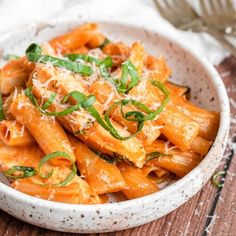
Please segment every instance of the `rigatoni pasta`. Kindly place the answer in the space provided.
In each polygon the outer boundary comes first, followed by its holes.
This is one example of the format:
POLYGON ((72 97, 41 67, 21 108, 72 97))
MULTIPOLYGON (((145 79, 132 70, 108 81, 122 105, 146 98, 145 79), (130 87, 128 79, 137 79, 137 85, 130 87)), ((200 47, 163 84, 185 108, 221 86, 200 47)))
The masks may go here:
POLYGON ((122 194, 128 199, 140 197, 159 191, 166 183, 176 180, 184 176, 197 166, 208 152, 216 136, 219 123, 219 113, 199 108, 188 101, 190 90, 187 86, 174 84, 168 81, 171 71, 163 57, 150 55, 145 50, 141 42, 135 42, 130 46, 120 42, 112 42, 100 32, 97 23, 88 23, 73 29, 69 32, 55 37, 41 46, 33 43, 26 49, 25 56, 9 61, 0 71, 0 170, 9 180, 12 187, 17 190, 36 197, 54 201, 77 204, 96 204, 109 202, 111 194, 122 194))
POLYGON ((34 139, 27 129, 26 129, 24 125, 19 124, 17 121, 13 120, 4 120, 0 122, 0 141, 9 146, 29 146, 34 144, 35 143, 34 139))
POLYGON ((76 157, 76 162, 79 169, 81 173, 94 191, 98 194, 103 194, 113 192, 117 192, 127 188, 127 185, 122 176, 119 170, 115 164, 107 162, 107 160, 101 159, 105 157, 101 154, 97 154, 90 149, 84 144, 75 138, 70 137, 70 141, 75 151, 76 157))
POLYGON ((145 176, 141 169, 139 169, 133 166, 129 165, 125 163, 119 163, 118 166, 126 182, 127 182, 128 188, 123 190, 122 191, 128 199, 131 199, 147 195, 155 192, 159 190, 157 186, 145 176))
POLYGON ((3 94, 10 94, 16 87, 20 87, 24 85, 25 84, 34 68, 34 64, 30 62, 24 57, 23 57, 19 59, 12 60, 5 65, 0 71, 0 92, 3 94))
MULTIPOLYGON (((72 160, 75 160, 75 156, 71 146, 65 132, 58 123, 57 121, 46 118, 42 116, 35 106, 31 104, 26 95, 20 93, 13 101, 10 107, 10 111, 18 122, 26 127, 30 132, 45 154, 49 154, 53 152, 58 151, 64 152, 71 156, 72 160)), ((52 159, 51 162, 55 164, 55 165, 67 163, 67 161, 62 157, 57 157, 56 159, 52 159)))

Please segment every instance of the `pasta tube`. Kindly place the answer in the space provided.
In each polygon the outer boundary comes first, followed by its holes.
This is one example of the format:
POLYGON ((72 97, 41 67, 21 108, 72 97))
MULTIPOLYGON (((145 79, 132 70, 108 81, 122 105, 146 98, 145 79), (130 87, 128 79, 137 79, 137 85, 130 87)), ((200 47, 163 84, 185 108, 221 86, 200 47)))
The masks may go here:
POLYGON ((144 65, 144 61, 145 55, 144 48, 141 43, 137 42, 135 44, 134 42, 131 48, 130 57, 131 62, 133 63, 137 70, 139 75, 141 75, 143 70, 144 65))
POLYGON ((190 88, 187 86, 178 85, 174 83, 170 82, 167 82, 166 84, 168 89, 169 89, 171 96, 172 94, 179 97, 180 97, 184 100, 188 99, 190 94, 190 88))
POLYGON ((191 149, 195 152, 202 155, 203 156, 207 154, 212 144, 212 141, 210 141, 199 136, 197 136, 194 140, 191 145, 191 149))
POLYGON ((130 48, 124 44, 120 42, 118 43, 110 43, 106 45, 103 49, 103 52, 108 55, 112 57, 113 64, 115 65, 119 65, 123 62, 129 58, 130 54, 130 48))
POLYGON ((81 143, 77 138, 70 137, 70 141, 72 146, 73 146, 76 157, 76 162, 82 176, 85 176, 85 179, 88 183, 95 193, 100 194, 119 191, 127 187, 127 186, 119 170, 115 164, 109 163, 101 158, 88 148, 85 144, 81 143))
POLYGON ((190 149, 192 143, 197 136, 199 131, 199 127, 198 123, 197 123, 172 106, 168 106, 168 107, 165 112, 164 112, 160 115, 160 119, 163 124, 163 128, 161 128, 161 132, 167 137, 169 141, 176 145, 179 149, 184 151, 190 149))
POLYGON ((166 82, 168 78, 171 74, 171 70, 170 69, 167 65, 163 57, 161 57, 157 58, 150 55, 149 54, 146 58, 145 63, 145 68, 147 69, 148 77, 149 78, 155 80, 161 81, 162 82, 166 82))
MULTIPOLYGON (((19 94, 13 101, 10 107, 10 111, 18 122, 26 127, 39 145, 45 154, 49 154, 53 152, 59 151, 67 153, 71 158, 73 160, 75 160, 75 156, 69 142, 68 138, 59 123, 41 115, 37 108, 33 106, 25 95, 19 94)), ((70 161, 65 159, 61 157, 49 160, 51 161, 49 162, 55 165, 66 164, 70 164, 70 161)))
POLYGON ((150 194, 155 192, 159 190, 157 186, 148 179, 144 174, 141 169, 139 169, 125 163, 118 163, 118 167, 120 170, 129 188, 127 189, 122 190, 122 191, 128 199, 131 199, 136 198, 150 194))
POLYGON ((32 136, 25 127, 18 123, 18 122, 11 120, 4 120, 0 122, 0 141, 9 146, 28 146, 34 144, 35 142, 32 136))
POLYGON ((88 47, 92 49, 95 48, 96 48, 102 45, 105 39, 105 36, 102 34, 98 32, 94 32, 91 36, 87 44, 88 47))
POLYGON ((157 177, 158 176, 160 178, 165 178, 169 177, 170 173, 167 169, 166 171, 165 169, 158 166, 150 165, 149 166, 145 165, 142 169, 143 172, 145 176, 147 176, 151 174, 151 173, 155 173, 157 177))
MULTIPOLYGON (((99 197, 94 193, 86 182, 77 176, 75 176, 71 182, 67 186, 63 187, 58 187, 54 185, 64 179, 68 174, 70 168, 64 167, 55 167, 53 173, 53 174, 50 178, 46 179, 41 178, 38 174, 34 176, 22 179, 18 179, 12 182, 12 187, 20 191, 28 194, 34 196, 49 200, 71 203, 100 203, 99 197)), ((0 165, 1 171, 6 171, 15 166, 20 166, 33 167, 37 170, 40 161, 43 155, 42 151, 36 146, 26 147, 10 147, 0 143, 0 165)), ((42 170, 44 174, 51 170, 51 166, 46 162, 42 170)))
MULTIPOLYGON (((194 121, 176 108, 173 104, 169 103, 162 112, 156 120, 156 125, 163 126, 160 130, 171 142, 177 146, 182 150, 186 150, 190 149, 191 144, 196 136, 198 135, 199 129, 199 124, 194 121)), ((135 87, 130 91, 130 95, 134 98, 151 108, 159 107, 161 101, 163 100, 161 92, 159 89, 152 85, 150 81, 143 80, 135 87)))
MULTIPOLYGON (((136 164, 134 165, 140 168, 142 167, 145 161, 145 154, 144 150, 142 146, 138 140, 134 138, 126 140, 127 141, 121 141, 111 136, 102 126, 97 123, 94 123, 92 128, 86 130, 85 134, 81 134, 75 135, 78 137, 85 143, 90 146, 91 146, 97 150, 112 156, 124 159, 136 164)), ((129 134, 129 133, 117 124, 114 121, 113 124, 121 135, 126 136, 130 135, 129 134)))
POLYGON ((198 154, 194 153, 191 151, 181 151, 175 148, 171 150, 168 150, 164 141, 158 140, 151 145, 145 148, 147 152, 147 153, 158 152, 166 154, 151 160, 146 163, 147 166, 158 166, 163 168, 171 172, 176 174, 177 176, 182 177, 188 173, 195 167, 199 164, 202 159, 198 154), (168 154, 170 155, 165 155, 168 154))
MULTIPOLYGON (((140 141, 135 137, 131 139, 124 141, 115 138, 99 124, 84 110, 79 110, 81 111, 76 111, 66 116, 57 117, 58 119, 63 126, 71 132, 79 134, 75 135, 80 138, 85 143, 102 152, 106 153, 110 155, 114 155, 128 160, 133 163, 138 167, 142 167, 145 157, 145 153, 142 145, 140 141), (89 125, 88 123, 89 119, 87 118, 91 118, 89 125)), ((81 91, 86 93, 85 89, 81 87, 81 85, 76 78, 70 77, 70 81, 67 76, 66 80, 63 74, 54 70, 55 74, 51 72, 45 67, 42 66, 37 68, 37 78, 33 78, 33 91, 35 95, 40 98, 44 98, 48 93, 48 91, 53 91, 60 95, 65 95, 74 90, 81 91), (37 83, 44 83, 49 80, 49 82, 51 77, 53 79, 52 83, 56 83, 59 88, 55 90, 55 86, 51 86, 51 83, 45 83, 49 86, 44 87, 42 86, 36 86, 37 83)), ((130 133, 126 131, 116 123, 113 122, 119 132, 124 136, 130 135, 130 133)), ((57 111, 61 111, 60 110, 59 104, 53 104, 53 109, 57 111)), ((95 105, 101 113, 102 108, 100 103, 97 101, 95 105)))
POLYGON ((144 166, 142 169, 143 172, 146 177, 155 184, 158 184, 164 181, 169 179, 170 177, 170 173, 169 171, 162 168, 161 167, 152 165, 153 166, 144 166))
POLYGON ((22 147, 14 147, 8 146, 0 142, 0 167, 2 171, 5 171, 9 169, 13 166, 15 165, 28 166, 36 168, 37 167, 39 162, 43 155, 42 151, 36 146, 22 147))
POLYGON ((14 92, 15 87, 24 87, 30 75, 34 68, 34 64, 30 62, 24 57, 22 57, 22 58, 14 60, 9 61, 0 71, 0 92, 3 94, 10 94, 13 90, 14 92))
POLYGON ((99 197, 94 194, 89 187, 89 186, 86 182, 79 178, 78 177, 77 181, 63 187, 59 187, 51 185, 44 186, 42 185, 36 184, 29 179, 23 179, 17 180, 12 183, 12 187, 17 190, 30 195, 33 196, 52 201, 62 202, 66 203, 77 204, 91 204, 100 203, 100 201, 99 197))
MULTIPOLYGON (((105 110, 109 108, 112 104, 115 99, 122 99, 122 98, 116 91, 110 83, 103 81, 96 81, 90 86, 89 91, 95 95, 97 99, 103 106, 105 110)), ((139 134, 138 133, 137 138, 141 140, 144 145, 148 145, 150 144, 158 138, 160 134, 160 127, 155 124, 154 122, 150 121, 146 121, 144 124, 143 128, 139 134)), ((127 127, 128 131, 132 133, 134 133, 137 129, 137 123, 128 121, 123 118, 119 108, 118 108, 111 112, 110 114, 113 120, 117 122, 123 126, 127 127)), ((125 109, 126 113, 128 110, 135 110, 135 108, 129 105, 128 109, 125 109)))
POLYGON ((214 140, 216 136, 218 130, 220 117, 218 112, 214 112, 205 110, 201 108, 197 107, 190 102, 189 101, 185 101, 181 98, 174 95, 172 95, 172 101, 177 107, 180 111, 184 112, 187 116, 191 117, 194 121, 198 123, 200 127, 199 132, 199 136, 209 140, 214 140))
POLYGON ((90 40, 94 33, 97 29, 97 25, 94 23, 88 23, 74 29, 69 32, 56 37, 50 40, 49 43, 50 45, 56 52, 65 53, 75 50, 86 45, 90 40))

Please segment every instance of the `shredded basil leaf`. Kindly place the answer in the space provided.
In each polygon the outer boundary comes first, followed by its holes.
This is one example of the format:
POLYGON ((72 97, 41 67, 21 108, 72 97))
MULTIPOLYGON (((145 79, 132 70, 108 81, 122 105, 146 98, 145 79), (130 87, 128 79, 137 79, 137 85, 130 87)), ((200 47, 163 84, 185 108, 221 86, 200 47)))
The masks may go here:
POLYGON ((124 119, 128 120, 129 121, 141 121, 154 120, 156 117, 158 115, 163 111, 166 105, 169 101, 170 100, 169 96, 169 92, 165 86, 165 85, 158 81, 152 81, 152 84, 157 87, 164 93, 165 97, 165 98, 158 109, 155 111, 153 111, 150 109, 145 105, 144 104, 133 99, 123 99, 121 103, 121 113, 124 119), (140 114, 138 115, 137 111, 130 111, 125 113, 124 110, 123 111, 125 105, 133 105, 143 112, 147 113, 147 115, 142 117, 141 118, 140 114))
POLYGON ((44 110, 48 108, 53 102, 56 96, 56 93, 53 92, 47 101, 43 104, 42 109, 44 110))
POLYGON ((105 59, 101 60, 100 64, 104 64, 106 67, 107 68, 111 68, 113 64, 112 58, 109 56, 108 55, 105 59))
MULTIPOLYGON (((142 130, 145 121, 155 119, 157 115, 161 113, 166 105, 169 101, 169 92, 161 82, 155 81, 151 81, 153 85, 159 88, 164 94, 165 98, 160 107, 155 111, 153 111, 143 104, 133 99, 124 99, 114 103, 105 113, 104 120, 93 105, 96 100, 95 96, 91 95, 87 97, 83 94, 77 91, 73 91, 64 97, 61 102, 64 103, 68 101, 69 97, 73 97, 78 103, 60 112, 50 112, 46 110, 53 102, 56 96, 54 92, 41 108, 36 99, 32 93, 32 88, 27 88, 24 93, 29 97, 30 101, 34 104, 41 113, 48 116, 65 116, 81 108, 85 109, 95 118, 97 122, 115 138, 121 140, 127 140, 137 135, 142 130), (110 113, 116 106, 120 106, 121 113, 124 119, 137 122, 137 130, 132 134, 126 137, 120 135, 117 129, 113 125, 110 119, 110 113), (124 106, 131 104, 139 109, 135 111, 124 112, 124 106)), ((70 63, 77 63, 78 66, 85 66, 76 60, 82 60, 87 62, 94 63, 99 66, 101 75, 117 87, 118 92, 123 93, 128 93, 138 82, 140 78, 136 69, 132 62, 129 60, 122 64, 122 75, 118 85, 110 75, 107 70, 108 68, 112 67, 112 59, 108 57, 102 60, 97 59, 88 55, 78 54, 65 55, 70 61, 52 57, 47 55, 42 55, 42 48, 36 44, 31 44, 26 51, 26 54, 29 60, 45 63, 51 61, 53 65, 73 70, 70 66, 74 64, 67 64, 70 63)))
MULTIPOLYGON (((129 136, 127 136, 125 137, 120 135, 117 130, 112 124, 109 115, 110 117, 110 113, 116 106, 121 105, 123 100, 122 100, 115 103, 111 106, 110 107, 105 113, 104 118, 106 122, 106 123, 109 128, 111 135, 117 139, 122 140, 127 140, 135 136, 139 133, 140 133, 142 129, 144 124, 144 120, 137 119, 135 120, 137 123, 137 128, 136 132, 135 132, 129 136)), ((140 112, 138 111, 134 111, 134 116, 137 117, 142 117, 143 119, 144 115, 140 112)))
MULTIPOLYGON (((120 102, 115 104, 115 105, 106 111, 104 118, 104 121, 96 109, 92 104, 95 102, 95 96, 91 95, 87 97, 83 94, 77 91, 73 91, 71 92, 62 99, 62 102, 67 102, 70 96, 79 102, 77 104, 66 109, 60 112, 49 112, 45 110, 42 109, 38 104, 37 100, 32 93, 32 87, 31 89, 30 87, 25 90, 25 94, 41 113, 47 116, 63 116, 69 114, 78 109, 82 107, 88 111, 104 129, 108 131, 111 135, 117 139, 122 140, 126 140, 131 138, 135 136, 142 130, 144 123, 144 121, 136 121, 138 122, 137 131, 131 135, 126 137, 121 136, 116 129, 112 124, 110 120, 109 115, 111 111, 114 107, 115 106, 119 105, 120 102)), ((140 117, 144 115, 140 112, 138 112, 140 117)))
POLYGON ((95 63, 99 68, 100 73, 103 78, 111 83, 111 84, 116 85, 114 79, 112 78, 111 77, 107 70, 107 69, 112 67, 113 63, 112 62, 112 58, 110 57, 106 57, 105 59, 101 60, 98 59, 90 56, 89 55, 79 54, 69 54, 64 56, 68 58, 68 59, 72 61, 83 60, 91 63, 95 63))
POLYGON ((111 42, 108 38, 105 38, 103 42, 99 47, 99 48, 103 50, 104 47, 111 42))
POLYGON ((90 112, 91 115, 93 115, 100 125, 104 128, 109 131, 111 135, 117 139, 122 140, 127 140, 135 136, 139 133, 140 133, 144 125, 144 122, 148 120, 153 120, 156 116, 162 112, 165 106, 169 101, 169 92, 161 82, 156 81, 152 82, 152 83, 160 89, 165 95, 166 96, 160 107, 155 111, 150 110, 150 109, 143 104, 135 100, 131 99, 124 99, 120 101, 114 103, 105 113, 104 117, 105 123, 98 113, 96 114, 95 115, 95 111, 90 112), (129 136, 125 137, 120 135, 116 128, 112 125, 110 118, 110 113, 115 107, 120 105, 120 107, 123 118, 129 121, 136 121, 137 123, 137 128, 136 132, 135 132, 129 136), (135 105, 138 109, 142 110, 140 111, 130 111, 126 113, 124 113, 123 108, 124 106, 130 104, 135 105), (145 112, 149 115, 146 115, 146 117, 141 111, 145 112))
POLYGON ((120 83, 118 88, 117 89, 119 93, 125 93, 126 91, 127 84, 129 72, 128 67, 126 64, 122 64, 121 67, 122 69, 122 73, 120 83))
POLYGON ((4 120, 5 118, 3 107, 2 96, 1 91, 0 94, 0 121, 4 120))
POLYGON ((137 70, 133 64, 130 60, 125 61, 127 62, 122 63, 122 74, 119 86, 117 88, 118 92, 121 93, 128 93, 133 87, 137 85, 140 78, 138 74, 137 70), (128 81, 130 75, 130 82, 128 85, 128 81))
POLYGON ((99 60, 96 58, 90 56, 86 54, 68 54, 63 56, 66 57, 70 60, 73 61, 82 60, 87 62, 94 63, 98 65, 100 64, 100 60, 99 60))
POLYGON ((98 157, 111 164, 114 163, 115 160, 110 158, 106 155, 93 149, 91 149, 98 157))
POLYGON ((109 56, 108 55, 105 59, 101 60, 94 57, 90 56, 86 54, 68 54, 63 56, 65 57, 72 61, 82 60, 87 62, 94 63, 97 65, 99 65, 103 64, 107 67, 105 68, 111 68, 113 63, 112 62, 112 58, 109 56))
POLYGON ((22 166, 13 166, 13 167, 6 171, 4 173, 5 176, 12 179, 20 179, 24 178, 31 177, 37 174, 37 172, 34 167, 22 166), (20 175, 13 175, 15 172, 19 172, 17 171, 24 172, 20 175))
MULTIPOLYGON (((30 101, 34 104, 41 113, 48 116, 63 116, 69 114, 78 109, 82 107, 88 111, 104 129, 108 131, 114 138, 121 140, 127 140, 135 136, 140 133, 143 127, 146 120, 150 120, 155 118, 157 114, 163 111, 165 105, 167 101, 168 95, 166 98, 158 109, 154 112, 147 107, 143 104, 135 100, 129 99, 131 100, 124 99, 120 101, 116 102, 105 112, 104 119, 102 118, 96 109, 93 105, 96 99, 93 95, 87 97, 83 94, 77 91, 72 91, 62 99, 62 103, 67 102, 70 96, 74 98, 78 102, 77 104, 66 109, 60 112, 49 112, 40 107, 36 99, 32 93, 31 88, 27 88, 24 93, 29 97, 30 101), (120 107, 122 115, 125 119, 129 121, 133 121, 137 122, 137 130, 132 134, 128 136, 121 136, 118 131, 113 125, 110 119, 110 114, 113 109, 118 106, 122 106, 120 107), (141 110, 141 111, 130 111, 125 114, 122 107, 129 104, 134 105, 141 110), (149 115, 145 115, 141 112, 142 111, 145 112, 149 115)), ((165 87, 160 87, 162 91, 164 91, 167 96, 169 92, 165 90, 165 87)), ((44 104, 52 104, 52 95, 49 99, 50 101, 44 104)), ((165 85, 160 84, 163 86, 165 85)))
POLYGON ((167 154, 159 152, 150 152, 152 153, 148 153, 146 156, 146 161, 149 161, 153 159, 158 158, 162 156, 171 156, 171 154, 167 154))
POLYGON ((150 113, 149 119, 151 120, 155 119, 155 117, 163 111, 166 105, 170 100, 169 94, 170 94, 168 90, 165 86, 164 84, 159 81, 153 81, 155 80, 151 81, 153 85, 160 89, 165 96, 165 98, 158 109, 154 112, 151 115, 150 113))
POLYGON ((226 172, 224 171, 220 171, 216 173, 215 173, 212 178, 212 182, 215 187, 219 189, 221 189, 223 187, 224 183, 223 177, 224 179, 226 175, 226 172), (219 179, 220 176, 220 181, 219 179))
POLYGON ((45 106, 48 107, 52 104, 54 100, 56 95, 52 94, 48 100, 45 103, 43 107, 40 107, 37 101, 37 100, 32 93, 32 89, 33 88, 29 87, 25 90, 25 94, 36 107, 41 113, 47 116, 64 116, 69 114, 77 110, 82 107, 82 108, 86 108, 92 105, 95 101, 96 100, 95 96, 91 95, 87 97, 83 94, 77 91, 73 91, 68 94, 62 99, 62 103, 68 102, 67 101, 70 96, 77 100, 78 102, 77 104, 66 109, 62 111, 58 112, 51 112, 44 110, 45 106))
POLYGON ((36 62, 45 63, 43 64, 50 63, 54 66, 62 68, 65 68, 76 73, 80 73, 80 74, 88 76, 92 74, 93 72, 92 68, 91 67, 78 62, 75 62, 62 59, 47 55, 42 55, 42 49, 39 45, 35 44, 32 44, 27 48, 26 53, 25 53, 29 61, 36 62))
POLYGON ((62 156, 66 159, 70 161, 71 161, 72 165, 71 167, 71 171, 69 175, 62 181, 56 184, 53 185, 58 186, 64 186, 66 185, 73 179, 77 172, 77 169, 74 162, 68 154, 64 152, 61 152, 57 151, 59 152, 54 152, 47 155, 40 160, 38 168, 39 175, 43 178, 48 178, 52 176, 53 172, 53 170, 46 175, 43 175, 41 172, 40 174, 42 166, 48 161, 52 159, 57 157, 62 156))
POLYGON ((72 61, 83 60, 91 63, 95 63, 99 68, 100 73, 103 78, 111 83, 111 84, 116 85, 114 79, 112 78, 111 77, 107 70, 107 69, 112 67, 113 64, 111 56, 110 58, 109 56, 102 60, 100 60, 96 58, 92 57, 88 55, 82 54, 69 54, 64 56, 68 58, 68 59, 72 61))
POLYGON ((107 68, 105 64, 103 63, 102 62, 99 66, 99 70, 101 75, 105 80, 109 81, 112 85, 116 86, 115 80, 111 77, 107 70, 107 68))

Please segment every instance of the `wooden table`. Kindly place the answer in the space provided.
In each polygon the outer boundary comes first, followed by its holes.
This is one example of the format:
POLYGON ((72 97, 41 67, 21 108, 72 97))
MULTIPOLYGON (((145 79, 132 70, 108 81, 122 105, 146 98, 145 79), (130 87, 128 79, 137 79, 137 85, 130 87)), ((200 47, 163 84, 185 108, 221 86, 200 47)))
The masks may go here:
MULTIPOLYGON (((143 236, 147 235, 174 236, 202 236, 207 235, 222 236, 236 236, 236 155, 233 153, 232 145, 227 148, 224 158, 218 169, 227 171, 226 179, 224 186, 221 190, 217 190, 210 181, 205 186, 202 190, 189 201, 173 212, 158 220, 136 228, 115 233, 99 234, 102 235, 114 235, 118 236, 125 235, 143 236)), ((64 233, 60 233, 33 226, 16 219, 4 212, 0 211, 0 236, 13 236, 17 235, 21 236, 36 235, 54 236, 65 235, 71 235, 64 233)), ((222 63, 217 68, 227 88, 230 97, 231 113, 232 120, 231 125, 230 139, 235 143, 235 150, 236 148, 236 66, 236 61, 232 58, 228 58, 222 63)))

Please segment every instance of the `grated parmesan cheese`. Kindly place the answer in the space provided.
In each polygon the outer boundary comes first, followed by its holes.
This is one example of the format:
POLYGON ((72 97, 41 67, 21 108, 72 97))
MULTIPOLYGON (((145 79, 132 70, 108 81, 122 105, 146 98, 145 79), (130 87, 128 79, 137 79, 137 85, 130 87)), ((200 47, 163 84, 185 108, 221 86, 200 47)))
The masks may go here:
POLYGON ((55 188, 54 190, 52 187, 51 192, 48 198, 49 201, 54 199, 55 195, 55 188))
POLYGON ((114 90, 113 92, 111 92, 108 98, 107 99, 107 100, 103 105, 104 110, 107 110, 109 108, 110 104, 112 101, 115 95, 115 94, 114 90))
POLYGON ((4 138, 6 139, 7 137, 10 133, 9 127, 7 125, 6 127, 7 129, 6 130, 4 138))
POLYGON ((17 108, 19 111, 23 106, 24 108, 25 104, 21 102, 19 102, 17 108))
POLYGON ((20 136, 23 136, 24 134, 25 127, 26 126, 22 125, 20 133, 20 136))

